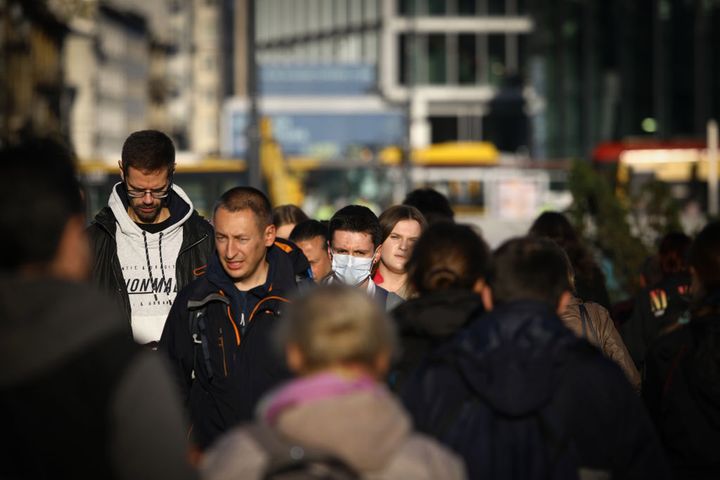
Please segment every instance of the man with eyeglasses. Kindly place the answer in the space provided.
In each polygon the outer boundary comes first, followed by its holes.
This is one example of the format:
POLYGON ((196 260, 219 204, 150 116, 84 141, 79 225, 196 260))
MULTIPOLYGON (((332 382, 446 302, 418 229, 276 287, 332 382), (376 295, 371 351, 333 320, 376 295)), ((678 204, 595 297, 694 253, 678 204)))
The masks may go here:
POLYGON ((172 182, 175 165, 175 150, 171 139, 163 133, 155 130, 145 130, 132 133, 124 143, 119 164, 122 181, 114 186, 107 206, 99 212, 89 228, 94 259, 92 275, 96 284, 113 295, 118 300, 127 319, 136 342, 155 346, 159 340, 168 314, 178 291, 203 272, 214 250, 212 226, 194 210, 191 200, 183 190, 172 182))

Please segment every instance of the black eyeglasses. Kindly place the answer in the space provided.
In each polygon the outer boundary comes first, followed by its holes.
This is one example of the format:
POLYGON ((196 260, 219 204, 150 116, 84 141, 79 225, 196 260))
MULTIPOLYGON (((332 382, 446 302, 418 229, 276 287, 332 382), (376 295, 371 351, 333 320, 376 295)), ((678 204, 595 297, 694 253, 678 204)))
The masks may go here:
POLYGON ((137 199, 138 198, 143 198, 146 194, 150 194, 154 199, 161 199, 165 198, 169 195, 172 185, 172 179, 170 179, 167 187, 161 190, 139 190, 131 189, 125 181, 125 185, 128 197, 137 199))

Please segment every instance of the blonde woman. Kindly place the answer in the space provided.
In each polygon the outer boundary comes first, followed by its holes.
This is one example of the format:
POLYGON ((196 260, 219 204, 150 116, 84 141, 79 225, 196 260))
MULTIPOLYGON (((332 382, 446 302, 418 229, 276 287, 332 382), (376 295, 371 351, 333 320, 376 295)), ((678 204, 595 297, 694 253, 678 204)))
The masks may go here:
POLYGON ((254 432, 261 426, 275 435, 275 444, 287 444, 290 451, 323 451, 338 459, 363 478, 382 479, 465 479, 464 467, 457 457, 429 438, 412 432, 410 419, 400 404, 379 380, 385 376, 396 341, 391 321, 364 292, 349 287, 333 284, 316 289, 293 305, 278 335, 285 350, 288 365, 299 377, 270 394, 259 406, 256 426, 232 430, 209 451, 202 464, 204 478, 213 480, 232 479, 261 479, 277 461, 254 432))

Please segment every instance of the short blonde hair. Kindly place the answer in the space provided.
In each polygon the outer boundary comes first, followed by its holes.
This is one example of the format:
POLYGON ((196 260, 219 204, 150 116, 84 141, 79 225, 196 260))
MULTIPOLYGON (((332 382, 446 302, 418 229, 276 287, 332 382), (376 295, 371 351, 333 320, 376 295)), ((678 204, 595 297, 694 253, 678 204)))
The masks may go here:
POLYGON ((373 368, 379 355, 384 353, 392 355, 396 344, 396 336, 392 322, 376 303, 364 290, 336 284, 331 284, 318 287, 305 296, 298 299, 293 303, 278 330, 278 341, 283 348, 290 344, 296 345, 303 355, 306 367, 310 370, 317 370, 345 363, 358 363, 373 368))

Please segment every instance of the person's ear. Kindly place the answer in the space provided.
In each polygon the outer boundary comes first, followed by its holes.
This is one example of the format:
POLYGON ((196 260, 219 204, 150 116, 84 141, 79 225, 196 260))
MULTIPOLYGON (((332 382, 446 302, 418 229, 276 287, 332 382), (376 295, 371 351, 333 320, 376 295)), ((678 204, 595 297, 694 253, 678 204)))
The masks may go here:
POLYGON ((490 311, 493 309, 494 305, 492 294, 492 289, 488 284, 484 284, 481 293, 482 301, 485 311, 490 311))
POLYGON ((265 245, 267 247, 269 247, 273 245, 276 239, 276 228, 274 224, 269 224, 271 225, 266 226, 264 233, 265 245))
POLYGON ((286 346, 285 352, 286 356, 286 363, 291 372, 298 374, 302 372, 305 366, 304 356, 301 351, 298 345, 293 343, 291 343, 286 346))
POLYGON ((123 182, 125 181, 124 176, 124 172, 121 159, 118 161, 118 165, 120 172, 120 177, 123 182))
POLYGON ((372 265, 375 266, 379 261, 381 257, 381 254, 383 246, 382 244, 377 247, 373 256, 373 258, 372 265))
POLYGON ((571 292, 565 290, 561 295, 558 301, 557 310, 558 315, 562 315, 565 311, 571 300, 572 296, 571 292))

